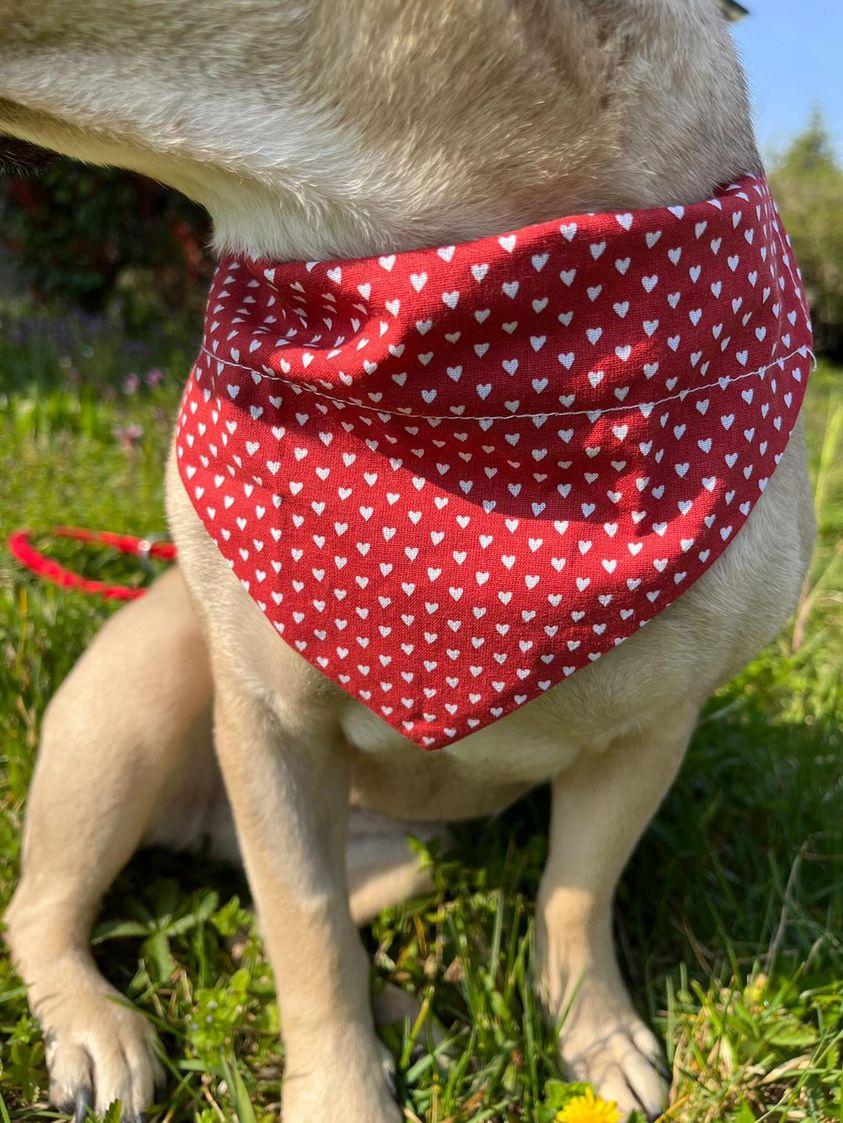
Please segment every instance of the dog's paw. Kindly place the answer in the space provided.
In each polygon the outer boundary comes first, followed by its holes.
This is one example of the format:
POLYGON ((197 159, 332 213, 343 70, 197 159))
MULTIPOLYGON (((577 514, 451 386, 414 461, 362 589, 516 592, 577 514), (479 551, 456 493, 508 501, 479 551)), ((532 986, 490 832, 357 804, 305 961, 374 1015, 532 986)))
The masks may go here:
POLYGON ((571 1078, 591 1083, 602 1098, 616 1103, 624 1120, 634 1111, 642 1112, 648 1120, 656 1120, 666 1108, 668 1097, 667 1071, 658 1040, 632 1010, 631 1006, 598 1003, 590 1008, 589 995, 581 995, 577 1005, 577 1016, 570 1026, 563 1026, 560 1039, 560 1053, 571 1078))
POLYGON ((343 1123, 401 1123, 404 1117, 394 1100, 395 1086, 394 1060, 388 1050, 375 1038, 370 1043, 355 1042, 353 1032, 340 1045, 313 1053, 305 1063, 296 1063, 288 1057, 282 1092, 284 1123, 311 1123, 315 1120, 342 1118, 343 1123))
POLYGON ((122 1004, 122 1000, 101 994, 77 995, 57 1005, 51 1004, 47 1034, 47 1061, 50 1078, 50 1099, 53 1105, 82 1123, 91 1107, 102 1113, 115 1101, 121 1101, 123 1123, 142 1123, 147 1109, 153 1100, 155 1088, 163 1082, 163 1070, 155 1054, 155 1037, 150 1025, 142 1015, 122 1004))

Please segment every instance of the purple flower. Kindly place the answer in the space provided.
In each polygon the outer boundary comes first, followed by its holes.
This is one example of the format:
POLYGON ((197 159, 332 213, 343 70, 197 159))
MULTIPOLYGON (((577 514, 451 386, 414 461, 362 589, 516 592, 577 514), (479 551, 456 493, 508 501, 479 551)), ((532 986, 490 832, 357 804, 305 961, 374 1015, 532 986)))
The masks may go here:
POLYGON ((135 423, 131 423, 124 426, 116 426, 113 431, 115 436, 120 440, 123 450, 127 455, 131 455, 138 445, 143 436, 143 430, 141 426, 135 423))
POLYGON ((123 390, 125 394, 130 395, 136 394, 140 388, 141 381, 138 375, 134 373, 129 373, 125 378, 123 384, 123 390))
POLYGON ((164 372, 158 368, 153 368, 148 371, 146 375, 146 384, 148 388, 153 389, 160 385, 164 378, 164 372))

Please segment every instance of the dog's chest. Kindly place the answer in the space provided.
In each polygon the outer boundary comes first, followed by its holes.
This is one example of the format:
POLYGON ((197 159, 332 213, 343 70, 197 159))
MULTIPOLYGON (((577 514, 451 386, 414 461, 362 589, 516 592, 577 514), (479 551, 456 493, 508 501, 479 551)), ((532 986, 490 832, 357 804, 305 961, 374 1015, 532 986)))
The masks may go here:
POLYGON ((480 799, 490 810, 509 801, 513 787, 526 789, 550 779, 568 766, 584 751, 602 751, 616 735, 628 727, 628 716, 620 711, 598 721, 575 720, 573 715, 581 689, 571 690, 573 682, 563 685, 496 722, 441 750, 431 753, 421 751, 365 707, 350 700, 342 711, 341 722, 346 739, 362 757, 389 771, 392 764, 408 770, 420 778, 435 777, 434 787, 428 795, 435 799, 435 784, 457 782, 468 792, 479 783, 482 790, 471 795, 473 805, 480 799))

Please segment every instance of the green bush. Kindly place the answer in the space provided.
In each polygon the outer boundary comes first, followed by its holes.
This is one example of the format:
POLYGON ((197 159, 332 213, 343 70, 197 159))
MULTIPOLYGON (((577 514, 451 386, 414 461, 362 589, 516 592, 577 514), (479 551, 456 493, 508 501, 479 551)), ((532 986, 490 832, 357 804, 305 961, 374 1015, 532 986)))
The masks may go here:
POLYGON ((56 157, 37 178, 7 177, 0 179, 0 208, 2 212, 2 240, 12 261, 16 277, 41 299, 76 305, 90 311, 102 311, 115 299, 121 299, 130 320, 151 303, 181 309, 204 290, 210 263, 205 251, 209 235, 209 223, 203 211, 182 196, 143 177, 113 169, 103 169, 56 157))

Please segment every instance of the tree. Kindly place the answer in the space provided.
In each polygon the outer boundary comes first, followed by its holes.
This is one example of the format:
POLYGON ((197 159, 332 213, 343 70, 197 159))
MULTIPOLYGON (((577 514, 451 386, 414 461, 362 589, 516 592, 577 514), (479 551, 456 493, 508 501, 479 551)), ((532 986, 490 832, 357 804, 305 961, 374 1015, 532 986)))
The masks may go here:
POLYGON ((838 358, 843 352, 843 169, 838 161, 829 134, 819 113, 815 113, 807 129, 793 140, 787 150, 772 162, 770 181, 802 271, 814 319, 817 349, 834 353, 838 358))

